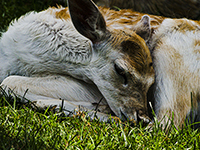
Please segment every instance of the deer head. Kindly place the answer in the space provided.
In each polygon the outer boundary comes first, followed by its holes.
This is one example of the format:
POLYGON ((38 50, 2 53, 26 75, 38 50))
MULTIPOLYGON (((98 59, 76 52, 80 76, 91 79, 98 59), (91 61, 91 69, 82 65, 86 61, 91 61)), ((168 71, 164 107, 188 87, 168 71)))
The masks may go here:
MULTIPOLYGON (((148 121, 147 106, 147 100, 146 95, 149 88, 154 81, 154 71, 152 65, 152 61, 151 57, 150 52, 144 41, 145 37, 141 37, 132 30, 127 29, 123 31, 114 29, 107 27, 104 18, 94 3, 90 0, 68 0, 68 3, 70 15, 75 28, 81 34, 92 41, 92 58, 89 64, 83 66, 85 69, 85 73, 91 81, 95 84, 106 100, 109 106, 116 115, 122 119, 127 119, 131 120, 133 119, 136 121, 141 120, 148 121)), ((147 26, 147 22, 145 22, 143 26, 147 26)), ((149 35, 144 33, 141 35, 149 35)), ((141 26, 142 29, 142 23, 141 26)))

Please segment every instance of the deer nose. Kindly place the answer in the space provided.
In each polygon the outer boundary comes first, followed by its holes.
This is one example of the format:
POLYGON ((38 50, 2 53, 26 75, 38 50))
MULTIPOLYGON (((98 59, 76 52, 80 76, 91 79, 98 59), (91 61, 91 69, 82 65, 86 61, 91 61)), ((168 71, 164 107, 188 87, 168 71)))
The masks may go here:
POLYGON ((150 123, 150 118, 146 115, 141 113, 141 110, 137 111, 137 121, 139 122, 143 121, 142 122, 146 124, 150 123))

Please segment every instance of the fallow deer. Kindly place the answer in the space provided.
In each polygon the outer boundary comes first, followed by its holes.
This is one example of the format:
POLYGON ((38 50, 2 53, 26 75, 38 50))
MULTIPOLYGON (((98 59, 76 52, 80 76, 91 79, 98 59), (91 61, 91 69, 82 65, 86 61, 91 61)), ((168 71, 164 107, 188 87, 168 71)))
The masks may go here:
POLYGON ((97 107, 102 111, 96 114, 101 119, 108 116, 104 114, 113 113, 122 119, 126 119, 138 121, 140 120, 149 121, 147 110, 147 91, 154 81, 154 71, 150 52, 145 42, 150 34, 150 29, 145 18, 140 22, 141 29, 136 30, 127 28, 122 30, 114 27, 112 23, 109 26, 109 20, 99 10, 91 0, 68 0, 69 8, 50 8, 39 13, 31 12, 12 22, 7 31, 3 33, 0 42, 0 77, 1 85, 11 89, 19 96, 23 96, 28 88, 25 97, 31 101, 35 101, 38 106, 45 106, 56 105, 59 107, 63 102, 63 109, 71 111, 79 106, 91 110, 97 107), (145 30, 142 30, 143 25, 145 30))
MULTIPOLYGON (((146 28, 149 31, 149 27, 151 28, 151 32, 143 32, 146 33, 146 38, 145 40, 150 50, 153 61, 153 65, 155 72, 155 83, 149 92, 151 96, 150 100, 155 104, 155 110, 159 121, 162 121, 162 125, 166 125, 169 118, 174 118, 174 122, 175 126, 180 127, 183 125, 185 120, 187 119, 191 122, 200 122, 200 50, 200 22, 187 19, 172 19, 159 16, 149 15, 136 12, 127 9, 118 11, 110 10, 103 8, 101 10, 107 20, 107 24, 108 24, 114 28, 123 30, 130 29, 136 30, 137 33, 140 30, 145 31, 146 28)), ((199 127, 199 124, 196 124, 195 127, 199 127)))

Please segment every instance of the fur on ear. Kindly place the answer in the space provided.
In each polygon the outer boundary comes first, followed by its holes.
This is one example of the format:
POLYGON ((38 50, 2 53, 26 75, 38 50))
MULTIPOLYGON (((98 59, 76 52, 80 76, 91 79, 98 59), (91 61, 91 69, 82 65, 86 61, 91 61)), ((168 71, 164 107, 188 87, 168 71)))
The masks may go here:
POLYGON ((134 27, 134 29, 136 33, 137 34, 141 37, 146 41, 150 38, 151 32, 150 17, 148 15, 144 15, 144 17, 143 15, 141 19, 134 27))
POLYGON ((104 19, 102 15, 95 4, 90 0, 68 0, 68 5, 71 18, 74 25, 77 31, 84 36, 90 39, 93 43, 101 41, 105 37, 106 33, 106 24, 104 19))

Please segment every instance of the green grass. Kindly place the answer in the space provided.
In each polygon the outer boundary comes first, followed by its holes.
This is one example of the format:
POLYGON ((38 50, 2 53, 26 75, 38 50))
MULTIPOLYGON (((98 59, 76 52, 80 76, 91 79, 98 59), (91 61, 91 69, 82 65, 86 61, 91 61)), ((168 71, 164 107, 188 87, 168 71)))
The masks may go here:
POLYGON ((40 11, 46 9, 50 6, 56 6, 57 4, 65 6, 67 5, 67 1, 65 0, 1 0, 0 3, 0 31, 6 31, 7 29, 7 27, 12 20, 18 18, 22 15, 30 11, 40 11))
POLYGON ((178 130, 172 126, 168 132, 162 130, 160 124, 156 121, 154 125, 150 128, 143 127, 142 125, 131 125, 127 122, 120 122, 120 120, 113 121, 112 123, 107 123, 96 120, 91 121, 85 114, 79 115, 72 117, 67 117, 62 114, 62 112, 54 114, 50 108, 43 111, 33 108, 30 103, 21 103, 19 98, 1 92, 0 99, 0 149, 30 150, 57 149, 188 149, 200 149, 200 132, 189 127, 178 130))
MULTIPOLYGON (((101 122, 97 120, 92 121, 83 114, 79 116, 70 117, 66 117, 61 113, 55 113, 50 109, 44 110, 34 109, 30 103, 23 104, 19 98, 2 93, 0 95, 0 149, 5 150, 11 149, 12 150, 41 150, 46 149, 50 150, 59 149, 59 150, 66 149, 188 149, 186 148, 195 149, 200 149, 200 132, 189 127, 186 127, 180 130, 177 130, 173 127, 167 132, 161 129, 160 125, 157 121, 149 130, 140 125, 132 126, 127 122, 123 123, 119 121, 109 123, 101 122)), ((5 31, 10 21, 32 10, 39 11, 47 8, 50 6, 55 6, 56 4, 55 0, 1 0, 0 3, 0 31, 5 31)))

